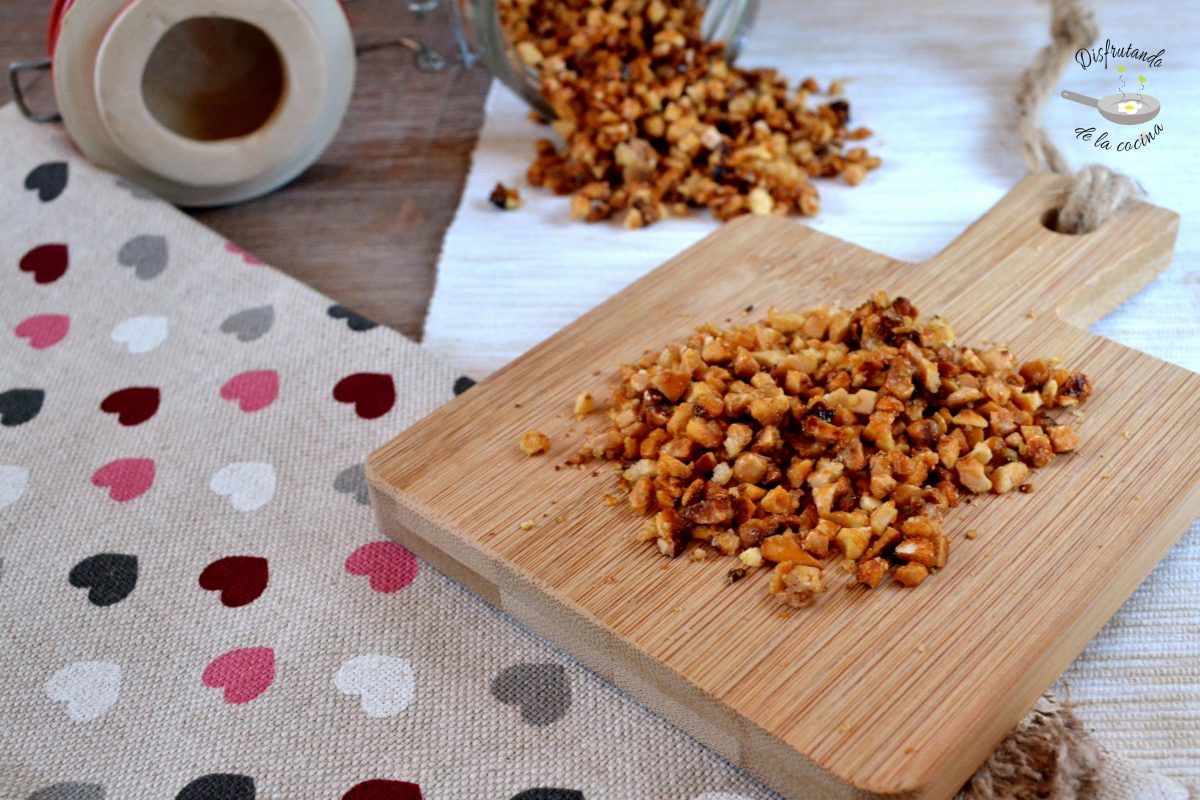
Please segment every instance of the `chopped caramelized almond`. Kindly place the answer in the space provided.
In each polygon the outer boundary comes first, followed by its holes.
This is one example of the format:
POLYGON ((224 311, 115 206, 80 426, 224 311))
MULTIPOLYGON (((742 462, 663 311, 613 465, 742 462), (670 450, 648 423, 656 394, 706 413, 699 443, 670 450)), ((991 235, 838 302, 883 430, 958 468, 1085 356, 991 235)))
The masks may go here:
POLYGON ((890 570, 890 564, 885 559, 877 557, 858 562, 856 573, 857 582, 872 588, 876 588, 890 570))
POLYGON ((494 206, 502 210, 512 210, 518 208, 523 205, 523 201, 517 189, 512 187, 508 187, 503 184, 498 182, 490 194, 489 199, 494 206))
POLYGON ((768 513, 773 514, 786 514, 791 512, 793 508, 793 501, 791 496, 787 490, 782 486, 777 486, 768 492, 759 503, 759 507, 768 513))
POLYGON ((848 528, 843 528, 837 533, 836 538, 846 558, 853 560, 858 559, 866 550, 871 538, 871 528, 865 527, 848 528))
POLYGON ((1062 453, 1074 451, 1079 445, 1080 439, 1077 433, 1069 426, 1063 425, 1050 427, 1046 432, 1055 453, 1062 453))
POLYGON ((532 429, 525 432, 522 436, 519 443, 520 448, 528 457, 547 452, 550 446, 550 438, 543 433, 532 429))
POLYGON ((1015 461, 996 468, 992 473, 991 477, 992 489, 998 494, 1003 494, 1011 491, 1025 481, 1029 474, 1029 469, 1027 465, 1019 461, 1015 461))
POLYGON ((766 537, 760 545, 762 557, 775 563, 794 562, 820 568, 823 564, 803 549, 795 534, 790 532, 786 532, 782 534, 766 537))
POLYGON ((776 565, 769 584, 769 592, 791 607, 802 607, 812 604, 818 595, 822 594, 826 589, 820 568, 811 566, 794 564, 790 562, 783 562, 776 565))
POLYGON ((577 420, 581 420, 593 410, 595 406, 594 396, 589 392, 582 392, 577 395, 575 399, 573 412, 577 420))
POLYGON ((935 546, 932 540, 923 538, 911 538, 901 541, 895 548, 895 553, 897 557, 907 562, 914 562, 922 564, 928 567, 934 564, 936 553, 935 546))
POLYGON ((821 559, 827 558, 829 554, 829 537, 817 528, 815 528, 805 533, 802 541, 802 545, 805 550, 816 558, 821 559))
POLYGON ((894 578, 902 585, 910 588, 915 587, 924 581, 929 573, 928 568, 923 564, 916 562, 911 562, 895 569, 893 573, 894 578))
POLYGON ((758 548, 751 548, 740 552, 739 557, 744 566, 754 569, 762 565, 764 557, 758 548))

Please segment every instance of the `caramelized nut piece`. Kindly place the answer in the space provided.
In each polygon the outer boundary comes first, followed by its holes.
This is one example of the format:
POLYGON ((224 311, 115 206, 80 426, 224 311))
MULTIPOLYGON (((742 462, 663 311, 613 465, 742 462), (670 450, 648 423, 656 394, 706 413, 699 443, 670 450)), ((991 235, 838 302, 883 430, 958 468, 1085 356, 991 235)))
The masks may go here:
POLYGON ((726 531, 713 537, 712 543, 723 555, 732 556, 737 554, 741 541, 738 535, 731 531, 726 531))
POLYGON ((766 474, 769 464, 767 458, 760 454, 751 452, 745 452, 738 456, 734 464, 732 473, 735 480, 744 483, 755 484, 762 480, 766 474))
POLYGON ((588 392, 581 392, 576 396, 574 404, 574 414, 577 420, 581 420, 594 409, 595 405, 594 396, 588 392))
POLYGON ((636 513, 640 515, 648 514, 653 507, 654 495, 653 482, 649 476, 643 476, 636 481, 630 491, 629 498, 631 509, 636 513))
POLYGON ((781 534, 767 537, 763 540, 760 546, 762 557, 769 561, 778 563, 787 562, 793 562, 819 568, 822 564, 802 548, 795 534, 788 532, 781 534))
POLYGON ((652 378, 651 385, 658 390, 669 402, 676 402, 681 398, 691 383, 691 376, 688 372, 677 370, 664 370, 659 372, 652 378))
POLYGON ((818 595, 822 594, 826 589, 820 569, 810 566, 793 564, 792 562, 782 562, 776 566, 769 585, 769 592, 786 604, 793 607, 802 607, 812 604, 818 595))
POLYGON ((1073 451, 1079 446, 1080 438, 1076 432, 1069 426, 1063 425, 1049 428, 1046 432, 1055 453, 1063 453, 1073 451))
POLYGON ((895 502, 889 501, 880 505, 873 510, 870 515, 870 526, 872 531, 875 535, 879 535, 889 526, 894 522, 898 515, 895 502))
POLYGON ((660 455, 657 464, 657 473, 664 476, 684 479, 692 477, 692 469, 686 464, 679 459, 665 453, 660 455))
POLYGON ((925 580, 929 573, 927 567, 921 563, 911 562, 896 569, 893 574, 894 578, 903 586, 911 588, 918 585, 925 580))
POLYGON ((973 493, 985 493, 991 491, 993 485, 985 473, 983 464, 972 458, 958 460, 956 467, 957 476, 962 485, 973 493))
POLYGON ((853 528, 843 528, 837 532, 836 538, 846 558, 856 560, 865 552, 871 537, 871 529, 867 527, 857 527, 853 528))
POLYGON ((740 423, 735 423, 730 425, 726 432, 726 438, 724 443, 724 447, 727 455, 732 458, 737 456, 753 439, 753 433, 751 428, 747 425, 740 423))
POLYGON ((750 548, 740 553, 739 558, 746 567, 753 569, 757 568, 763 564, 763 556, 758 548, 750 548))
POLYGON ((876 588, 886 575, 889 569, 889 564, 884 558, 875 557, 858 563, 856 573, 857 582, 872 588, 876 588))
POLYGON ((543 433, 537 430, 532 429, 526 431, 522 436, 519 443, 520 448, 528 457, 547 452, 550 446, 550 438, 543 433))
POLYGON ((686 424, 686 435, 702 447, 709 448, 714 448, 721 444, 725 437, 725 433, 718 422, 693 416, 686 424))
POLYGON ((992 473, 991 480, 993 490, 998 494, 1003 494, 1009 492, 1025 481, 1029 474, 1029 469, 1023 462, 1015 461, 996 468, 992 473))
POLYGON ((751 416, 764 425, 777 425, 790 410, 790 402, 784 394, 772 397, 752 400, 749 409, 751 416))
POLYGON ((794 506, 792 499, 788 491, 781 486, 777 486, 766 494, 759 503, 759 507, 768 513, 773 514, 788 514, 793 510, 794 506))
POLYGON ((815 528, 804 534, 802 545, 804 549, 818 559, 823 559, 829 557, 829 537, 819 529, 815 528))
POLYGON ((494 188, 489 197, 490 202, 495 206, 502 210, 512 210, 520 207, 524 202, 520 196, 519 191, 515 188, 507 187, 502 183, 497 183, 494 188))
POLYGON ((928 567, 934 565, 936 553, 934 541, 924 538, 911 538, 901 541, 895 548, 896 556, 907 562, 914 562, 922 564, 928 567))

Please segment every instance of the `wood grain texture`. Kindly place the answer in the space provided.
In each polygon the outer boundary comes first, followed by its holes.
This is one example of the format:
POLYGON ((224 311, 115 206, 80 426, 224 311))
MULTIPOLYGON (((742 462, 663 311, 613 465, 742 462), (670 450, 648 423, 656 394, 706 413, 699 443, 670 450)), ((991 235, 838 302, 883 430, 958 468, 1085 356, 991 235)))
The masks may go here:
MULTIPOLYGON (((411 337, 420 338, 444 231, 453 217, 482 117, 482 104, 490 78, 483 70, 452 67, 436 75, 419 71, 408 49, 391 47, 359 56, 356 89, 341 131, 320 160, 284 189, 246 204, 192 212, 197 219, 269 263, 338 301, 411 337)), ((359 46, 406 36, 422 36, 443 53, 451 53, 452 39, 444 12, 418 22, 397 0, 357 0, 345 6, 355 38, 359 46)), ((39 57, 45 52, 45 28, 49 2, 0 3, 0 63, 39 57)), ((53 107, 48 80, 39 80, 32 93, 37 108, 53 107)))
POLYGON ((366 463, 373 499, 383 530, 788 797, 949 797, 1138 584, 1199 512, 1200 377, 1072 326, 1095 318, 1166 268, 1179 219, 1163 209, 1134 203, 1100 232, 1074 237, 1053 233, 1039 222, 1063 197, 1058 178, 1029 177, 933 261, 923 265, 898 262, 785 220, 752 218, 736 221, 648 275, 378 450, 366 463), (772 304, 793 308, 860 301, 878 287, 910 298, 927 313, 947 316, 962 342, 1006 341, 1019 356, 1054 355, 1090 376, 1096 391, 1076 425, 1085 442, 1080 451, 1035 473, 1033 495, 988 496, 952 511, 945 524, 953 543, 948 569, 916 590, 853 588, 835 564, 827 569, 831 590, 813 607, 784 617, 765 591, 765 574, 726 587, 727 562, 668 561, 630 538, 641 522, 624 507, 608 508, 602 497, 615 484, 611 468, 553 469, 581 444, 587 427, 570 416, 573 395, 586 388, 600 395, 620 364, 685 335, 699 321, 754 318, 772 304), (534 426, 555 443, 548 457, 527 458, 515 447, 519 433, 534 426), (971 527, 981 532, 974 542, 961 537, 971 527))

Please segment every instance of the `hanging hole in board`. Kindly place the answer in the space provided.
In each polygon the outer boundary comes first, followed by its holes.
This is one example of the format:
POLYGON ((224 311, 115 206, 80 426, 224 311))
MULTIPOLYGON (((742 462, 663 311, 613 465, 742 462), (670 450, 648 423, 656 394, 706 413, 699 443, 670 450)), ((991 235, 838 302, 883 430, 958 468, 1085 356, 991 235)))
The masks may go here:
POLYGON ((141 89, 146 107, 158 122, 183 137, 201 141, 213 141, 243 137, 263 128, 276 113, 286 92, 286 71, 280 54, 272 40, 259 28, 241 20, 225 17, 194 17, 182 21, 169 28, 153 49, 143 72, 141 89))
POLYGON ((1078 231, 1064 231, 1059 228, 1059 220, 1060 208, 1055 207, 1048 210, 1042 215, 1041 222, 1044 227, 1052 232, 1067 235, 1078 235, 1078 231))

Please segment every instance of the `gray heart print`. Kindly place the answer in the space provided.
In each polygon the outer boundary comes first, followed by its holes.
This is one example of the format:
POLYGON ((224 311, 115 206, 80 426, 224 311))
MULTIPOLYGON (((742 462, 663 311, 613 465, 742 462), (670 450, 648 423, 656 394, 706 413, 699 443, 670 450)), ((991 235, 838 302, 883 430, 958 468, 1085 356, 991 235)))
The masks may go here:
POLYGON ((351 466, 338 473, 334 480, 333 487, 337 492, 345 494, 353 494, 357 503, 365 505, 369 503, 368 490, 363 464, 359 463, 351 466))
POLYGON ((136 274, 139 279, 148 280, 155 278, 165 270, 168 262, 168 246, 166 238, 160 235, 144 234, 128 240, 118 251, 118 261, 121 265, 134 268, 136 274))
POLYGON ((61 782, 42 788, 27 796, 27 800, 105 800, 105 790, 101 785, 97 784, 77 782, 61 782))
POLYGON ((249 342, 259 339, 271 329, 274 319, 274 310, 272 305, 267 305, 246 309, 232 314, 221 323, 220 330, 225 333, 235 334, 237 339, 242 342, 249 342))
POLYGON ((502 671, 492 682, 491 693, 501 703, 520 706, 522 718, 531 725, 544 726, 561 719, 567 712, 571 704, 571 688, 564 666, 552 663, 516 664, 502 671))

